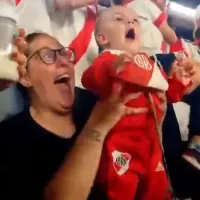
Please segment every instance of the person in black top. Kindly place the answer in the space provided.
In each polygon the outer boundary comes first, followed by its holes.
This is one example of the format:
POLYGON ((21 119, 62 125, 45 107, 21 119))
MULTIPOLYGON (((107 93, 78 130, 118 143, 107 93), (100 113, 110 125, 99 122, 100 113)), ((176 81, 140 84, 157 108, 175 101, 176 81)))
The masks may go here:
MULTIPOLYGON (((20 82, 28 93, 29 103, 29 107, 13 118, 3 122, 0 125, 0 157, 1 161, 0 168, 0 199, 5 200, 37 200, 41 199, 54 200, 86 200, 92 188, 98 166, 105 137, 111 128, 119 121, 122 116, 129 114, 138 114, 146 112, 147 108, 127 108, 124 104, 128 101, 138 97, 138 94, 132 94, 124 97, 120 97, 121 85, 119 85, 109 99, 104 101, 99 102, 95 105, 97 98, 86 91, 77 88, 74 95, 74 70, 73 65, 75 57, 75 53, 73 49, 65 48, 54 38, 48 35, 41 33, 34 33, 27 36, 25 42, 23 33, 15 42, 19 51, 13 54, 12 58, 19 63, 20 78, 20 82), (24 55, 24 50, 26 53, 26 58, 24 55)), ((95 186, 91 193, 90 199, 97 199, 99 196, 95 186)))

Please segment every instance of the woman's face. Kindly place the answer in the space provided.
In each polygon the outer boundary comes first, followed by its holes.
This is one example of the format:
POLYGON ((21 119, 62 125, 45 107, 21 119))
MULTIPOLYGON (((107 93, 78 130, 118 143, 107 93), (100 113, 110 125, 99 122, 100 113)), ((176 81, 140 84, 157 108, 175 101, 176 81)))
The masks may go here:
POLYGON ((28 62, 26 73, 21 77, 21 83, 25 86, 30 88, 32 101, 36 104, 40 105, 44 108, 48 110, 54 110, 54 112, 59 112, 60 114, 64 114, 70 111, 73 104, 74 98, 74 86, 75 82, 74 77, 74 67, 73 62, 69 59, 69 55, 67 56, 63 53, 57 52, 55 62, 51 64, 47 64, 42 61, 41 57, 45 58, 47 61, 51 60, 52 53, 50 49, 59 49, 63 48, 56 39, 52 37, 43 35, 36 38, 29 46, 29 53, 28 58, 32 57, 28 62), (36 53, 39 49, 44 49, 40 53, 36 53))

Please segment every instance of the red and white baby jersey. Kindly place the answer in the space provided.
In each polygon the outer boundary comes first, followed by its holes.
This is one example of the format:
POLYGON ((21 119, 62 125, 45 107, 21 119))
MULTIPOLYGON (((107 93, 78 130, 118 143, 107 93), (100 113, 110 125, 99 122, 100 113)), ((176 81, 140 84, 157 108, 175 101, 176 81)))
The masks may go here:
MULTIPOLYGON (((141 86, 145 88, 152 88, 164 91, 167 91, 168 87, 168 82, 167 84, 166 78, 162 73, 159 66, 158 67, 157 62, 155 62, 144 53, 140 53, 133 56, 130 63, 126 65, 126 69, 124 71, 119 73, 118 78, 122 80, 131 84, 135 84, 141 86), (134 75, 137 74, 137 76, 134 75)), ((124 54, 126 54, 126 52, 118 50, 104 50, 98 58, 102 58, 98 60, 112 60, 113 58, 117 58, 117 56, 124 54)))
POLYGON ((150 0, 125 0, 123 5, 127 5, 130 8, 134 10, 139 16, 139 18, 141 23, 142 33, 141 39, 142 43, 142 47, 141 51, 145 52, 146 53, 150 56, 151 56, 157 53, 161 53, 163 52, 162 47, 163 49, 163 37, 159 29, 158 28, 163 22, 167 20, 167 15, 162 11, 150 0))

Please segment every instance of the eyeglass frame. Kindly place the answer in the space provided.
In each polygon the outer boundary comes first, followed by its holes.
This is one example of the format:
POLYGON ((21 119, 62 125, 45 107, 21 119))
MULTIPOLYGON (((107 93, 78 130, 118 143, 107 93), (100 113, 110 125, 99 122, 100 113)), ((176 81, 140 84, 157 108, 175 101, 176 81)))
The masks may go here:
POLYGON ((57 60, 57 52, 62 49, 70 50, 72 51, 74 56, 74 60, 71 62, 75 63, 76 59, 75 50, 73 48, 69 47, 63 47, 56 49, 52 49, 48 47, 44 47, 44 48, 39 49, 33 53, 30 57, 27 58, 27 65, 29 61, 36 55, 38 55, 41 61, 46 64, 49 65, 54 64, 57 60), (40 54, 41 50, 42 50, 45 49, 49 49, 53 51, 54 53, 55 58, 54 62, 50 63, 45 62, 40 54))

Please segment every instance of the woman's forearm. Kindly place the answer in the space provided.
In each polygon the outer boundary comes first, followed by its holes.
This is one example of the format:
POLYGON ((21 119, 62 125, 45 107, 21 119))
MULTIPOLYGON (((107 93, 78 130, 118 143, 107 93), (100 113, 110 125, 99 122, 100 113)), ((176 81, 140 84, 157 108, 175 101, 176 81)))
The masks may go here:
POLYGON ((104 137, 107 134, 102 134, 92 129, 84 129, 83 131, 77 139, 76 143, 67 156, 64 162, 49 184, 45 190, 45 200, 85 200, 87 199, 94 182, 100 159, 103 145, 104 137))
POLYGON ((66 7, 74 9, 86 6, 95 2, 95 0, 55 0, 56 7, 59 9, 68 8, 66 7))

